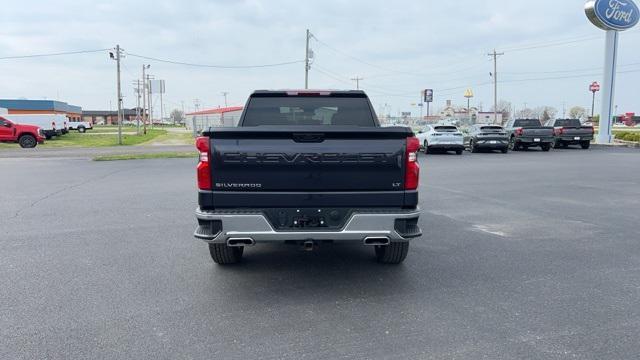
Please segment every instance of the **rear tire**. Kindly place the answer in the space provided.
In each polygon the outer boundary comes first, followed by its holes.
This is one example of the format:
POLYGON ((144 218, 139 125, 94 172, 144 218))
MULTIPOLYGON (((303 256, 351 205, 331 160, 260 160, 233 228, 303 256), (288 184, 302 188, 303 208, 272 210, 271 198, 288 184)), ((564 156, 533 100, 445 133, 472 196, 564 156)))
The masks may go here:
POLYGON ((429 152, 428 148, 428 144, 426 140, 425 139, 423 146, 423 148, 424 154, 428 154, 429 152))
POLYGON ((409 246, 409 242, 393 242, 386 246, 375 246, 375 250, 377 261, 384 264, 399 264, 403 262, 406 258, 408 253, 409 246))
POLYGON ((580 143, 581 147, 586 150, 590 148, 591 142, 589 141, 584 141, 580 143))
POLYGON ((474 140, 470 140, 470 146, 469 144, 470 150, 473 153, 478 153, 478 149, 474 142, 472 141, 474 140))
POLYGON ((559 148, 563 147, 563 143, 560 141, 555 141, 554 143, 554 147, 555 149, 559 149, 559 148))
POLYGON ((37 144, 37 141, 35 137, 27 134, 20 136, 18 142, 22 149, 23 148, 35 148, 37 144))
POLYGON ((503 154, 507 154, 509 152, 509 148, 507 147, 503 148, 502 147, 501 151, 503 154))
POLYGON ((86 128, 83 126, 79 126, 77 130, 78 130, 79 133, 84 133, 86 132, 86 128))
POLYGON ((461 149, 459 149, 455 151, 456 153, 456 155, 461 155, 463 154, 463 150, 461 149))
POLYGON ((541 145, 541 147, 542 151, 547 152, 549 152, 551 148, 551 143, 547 143, 549 144, 545 144, 541 145))
POLYGON ((241 261, 243 253, 244 247, 230 247, 225 244, 209 244, 210 254, 214 262, 220 265, 235 264, 241 261))

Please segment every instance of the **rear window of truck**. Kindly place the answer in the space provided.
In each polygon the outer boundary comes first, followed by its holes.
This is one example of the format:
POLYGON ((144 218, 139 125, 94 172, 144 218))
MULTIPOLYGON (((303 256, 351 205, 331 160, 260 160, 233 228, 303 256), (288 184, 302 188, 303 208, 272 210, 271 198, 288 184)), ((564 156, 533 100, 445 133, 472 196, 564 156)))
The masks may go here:
POLYGON ((539 127, 541 126, 541 122, 539 120, 531 119, 527 119, 525 120, 516 120, 514 123, 514 127, 539 127))
POLYGON ((576 119, 560 119, 555 121, 555 126, 562 127, 581 127, 581 123, 580 120, 576 119))
POLYGON ((370 127, 376 127, 373 115, 366 98, 360 97, 300 96, 290 96, 286 97, 259 97, 251 98, 247 106, 242 126, 246 127, 266 125, 324 125, 370 127))

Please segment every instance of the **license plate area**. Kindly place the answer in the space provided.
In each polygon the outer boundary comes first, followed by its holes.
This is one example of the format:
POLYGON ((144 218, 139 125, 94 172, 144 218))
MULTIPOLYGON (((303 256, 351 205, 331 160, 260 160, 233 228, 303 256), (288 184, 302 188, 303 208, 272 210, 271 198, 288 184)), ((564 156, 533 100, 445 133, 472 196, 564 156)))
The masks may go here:
POLYGON ((578 141, 581 140, 581 137, 574 137, 574 140, 578 141))
POLYGON ((337 230, 342 228, 351 214, 351 209, 339 208, 281 208, 279 209, 269 209, 264 211, 267 218, 275 230, 286 231, 298 231, 302 230, 309 231, 318 231, 337 230))
POLYGON ((534 138, 533 141, 536 142, 541 142, 541 139, 539 138, 534 138))

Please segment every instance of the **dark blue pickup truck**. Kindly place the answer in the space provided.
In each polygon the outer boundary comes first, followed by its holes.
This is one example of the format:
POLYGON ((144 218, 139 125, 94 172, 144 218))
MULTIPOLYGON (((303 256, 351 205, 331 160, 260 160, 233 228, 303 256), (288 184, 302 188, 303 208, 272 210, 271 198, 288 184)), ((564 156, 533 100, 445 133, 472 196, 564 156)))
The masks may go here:
POLYGON ((200 157, 197 172, 199 191, 199 207, 195 213, 199 223, 194 236, 208 243, 213 260, 219 264, 231 264, 241 260, 244 247, 262 243, 282 243, 297 244, 310 251, 322 243, 347 242, 372 246, 379 262, 397 264, 406 259, 410 239, 420 237, 418 200, 419 168, 417 155, 420 145, 410 128, 402 127, 381 127, 366 94, 361 91, 256 91, 250 96, 237 128, 211 128, 195 141, 200 157))
POLYGON ((546 126, 554 127, 555 139, 554 148, 566 148, 570 145, 579 145, 585 150, 590 148, 591 141, 593 140, 595 131, 593 126, 583 126, 579 119, 556 119, 547 121, 546 126))

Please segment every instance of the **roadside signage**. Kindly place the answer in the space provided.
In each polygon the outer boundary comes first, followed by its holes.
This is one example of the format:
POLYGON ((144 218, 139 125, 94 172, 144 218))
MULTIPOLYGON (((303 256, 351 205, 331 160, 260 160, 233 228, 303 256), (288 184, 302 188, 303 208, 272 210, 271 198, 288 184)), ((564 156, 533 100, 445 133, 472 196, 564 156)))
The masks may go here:
POLYGON ((427 89, 425 90, 424 91, 424 102, 430 103, 433 102, 433 90, 431 89, 427 89))
MULTIPOLYGON (((611 119, 612 117, 615 92, 615 84, 618 53, 619 33, 632 28, 637 25, 640 19, 640 10, 633 0, 588 0, 585 5, 584 10, 588 19, 597 27, 606 31, 605 44, 605 63, 603 75, 602 90, 602 102, 600 115, 601 119, 611 119)), ((612 122, 607 120, 601 121, 597 139, 599 143, 610 143, 613 141, 612 130, 612 122)), ((592 116, 594 113, 593 108, 595 105, 595 95, 599 88, 599 84, 592 84, 591 90, 593 94, 592 111, 592 116)))
POLYGON ((591 92, 595 92, 593 93, 600 91, 600 84, 597 82, 593 82, 590 86, 589 88, 591 92))
POLYGON ((472 98, 474 97, 474 93, 473 93, 472 89, 467 89, 464 94, 464 97, 467 98, 472 98))
POLYGON ((609 30, 622 31, 627 30, 637 25, 640 18, 640 12, 638 7, 633 0, 591 0, 586 3, 585 10, 587 16, 592 23, 603 30, 609 30))
POLYGON ((155 94, 164 94, 165 92, 165 81, 163 80, 151 80, 150 82, 151 92, 155 94))

